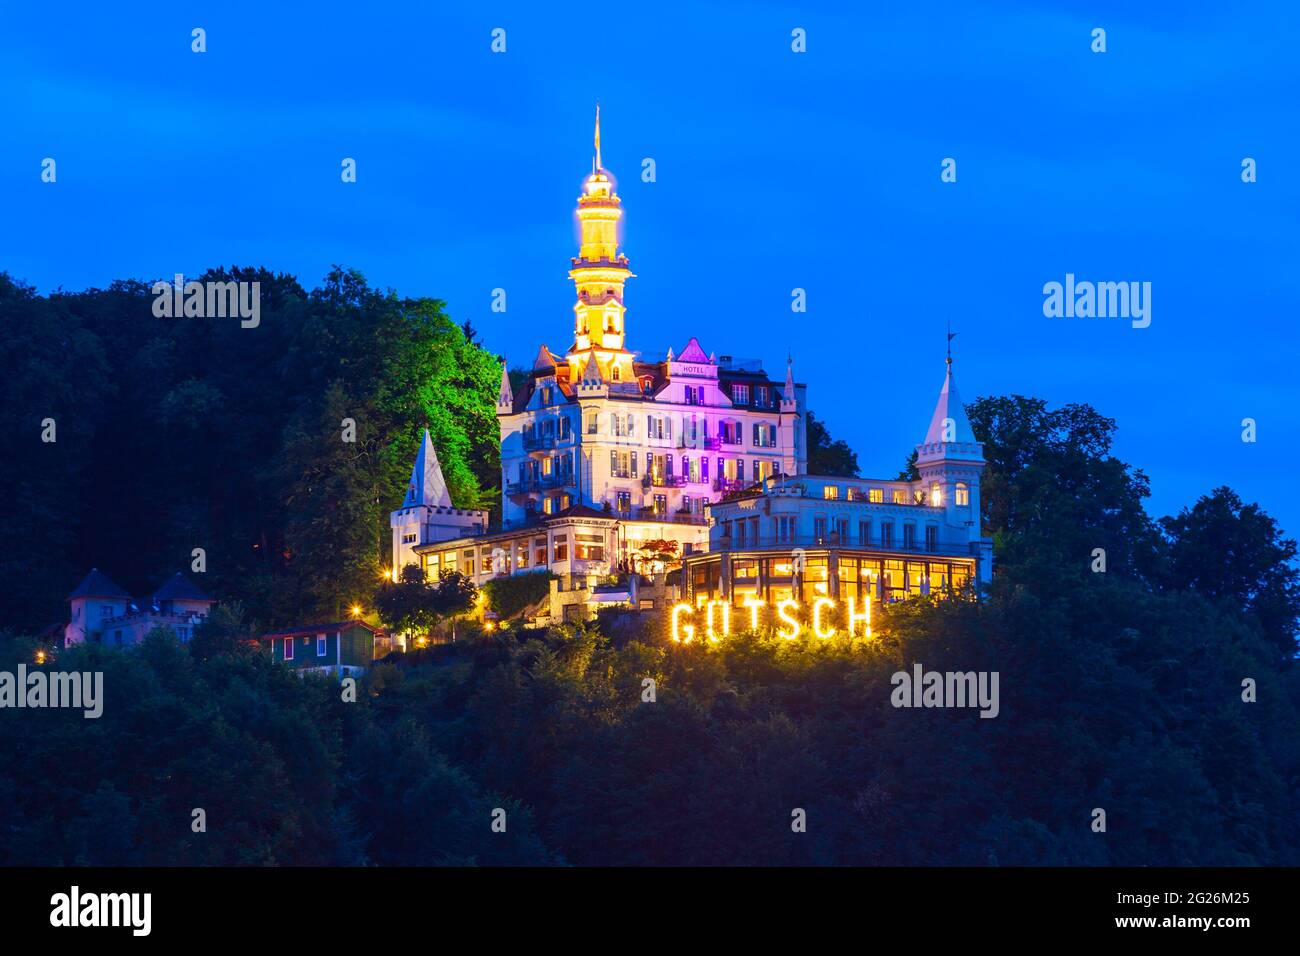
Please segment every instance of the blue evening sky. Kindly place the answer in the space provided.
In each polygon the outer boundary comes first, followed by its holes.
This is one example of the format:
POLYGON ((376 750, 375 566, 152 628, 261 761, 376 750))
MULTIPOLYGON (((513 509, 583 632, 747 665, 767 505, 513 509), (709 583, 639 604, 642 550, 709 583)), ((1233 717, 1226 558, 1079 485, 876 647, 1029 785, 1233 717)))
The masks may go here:
POLYGON ((629 346, 652 360, 696 334, 708 351, 761 360, 779 377, 788 348, 813 410, 856 449, 866 475, 892 477, 924 432, 942 380, 945 321, 953 321, 958 386, 964 398, 1012 392, 1091 404, 1119 421, 1118 455, 1152 476, 1152 514, 1169 513, 1225 482, 1300 534, 1297 289, 1299 18, 1296 5, 1079 3, 1006 5, 718 3, 482 4, 280 4, 223 2, 5 4, 0 44, 0 268, 44 291, 195 273, 215 264, 263 265, 315 285, 334 262, 361 269, 374 285, 445 299, 454 318, 475 323, 489 347, 527 365, 542 341, 558 351, 570 344, 575 197, 591 161, 592 107, 602 101, 603 156, 625 199, 625 249, 638 276, 627 287, 629 346), (1042 286, 1070 272, 1085 280, 1152 282, 1152 325, 1140 331, 1122 319, 1045 319, 1042 286), (356 158, 359 182, 340 183, 341 158, 356 158), (957 159, 958 183, 940 183, 942 158, 957 159), (58 183, 40 183, 40 161, 56 158, 58 183), (206 28, 208 53, 190 52, 190 30, 206 28), (1241 160, 1257 159, 1259 182, 1241 183, 1241 160), (808 313, 791 313, 792 288, 807 289, 808 313), (1107 53, 1090 52, 1092 28, 1107 29, 1107 53), (1240 441, 1244 417, 1258 420, 1258 443, 1240 441), (508 312, 489 311, 494 287, 507 289, 508 312), (492 28, 507 30, 507 53, 490 52, 492 28), (807 30, 808 53, 790 52, 793 28, 807 30), (656 159, 658 182, 640 182, 642 158, 656 159))

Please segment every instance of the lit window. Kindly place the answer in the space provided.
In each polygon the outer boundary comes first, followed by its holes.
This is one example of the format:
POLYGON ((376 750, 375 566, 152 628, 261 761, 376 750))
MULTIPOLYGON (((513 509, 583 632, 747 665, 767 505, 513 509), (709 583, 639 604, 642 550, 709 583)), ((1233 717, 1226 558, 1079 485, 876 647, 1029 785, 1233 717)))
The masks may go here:
POLYGON ((883 503, 883 490, 879 488, 870 488, 868 492, 868 501, 874 503, 883 503))
POLYGON ((825 485, 823 488, 823 497, 827 500, 836 500, 839 496, 839 490, 838 486, 832 485, 825 485))
POLYGON ((907 492, 903 489, 892 489, 892 502, 895 504, 907 504, 907 492))
POLYGON ((935 507, 941 506, 942 502, 942 496, 940 484, 936 482, 931 484, 931 505, 935 507))
POLYGON ((963 482, 957 482, 955 490, 955 504, 958 506, 969 506, 969 489, 967 484, 963 482))

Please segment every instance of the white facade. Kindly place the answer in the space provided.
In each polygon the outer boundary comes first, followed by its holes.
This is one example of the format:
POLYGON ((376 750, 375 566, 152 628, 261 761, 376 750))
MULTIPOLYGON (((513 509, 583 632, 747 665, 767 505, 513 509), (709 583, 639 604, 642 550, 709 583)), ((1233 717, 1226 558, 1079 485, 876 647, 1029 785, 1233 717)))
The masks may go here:
MULTIPOLYGON (((597 160, 577 202, 582 244, 568 274, 577 290, 573 343, 562 356, 542 345, 525 380, 514 388, 504 369, 497 403, 502 467, 502 529, 487 534, 487 514, 452 508, 427 431, 405 503, 393 516, 393 571, 417 561, 431 578, 455 569, 479 584, 499 575, 548 570, 561 576, 560 590, 589 590, 611 574, 660 571, 670 562, 646 556, 667 551, 684 559, 684 574, 727 575, 733 553, 852 545, 875 552, 877 558, 846 557, 845 576, 876 569, 892 586, 894 566, 900 560, 905 592, 917 567, 960 585, 991 574, 991 544, 979 537, 979 480, 984 460, 948 374, 925 441, 918 445, 918 482, 809 477, 805 387, 795 382, 789 360, 782 382, 768 377, 760 363, 707 353, 695 337, 657 361, 642 361, 626 347, 625 281, 634 276, 617 245, 621 205, 613 179, 597 160), (906 559, 906 551, 931 557, 906 559)), ((828 568, 839 567, 828 553, 819 559, 828 568)))
POLYGON ((738 604, 751 594, 765 601, 850 597, 887 601, 939 591, 960 590, 977 581, 987 583, 992 578, 992 541, 980 535, 980 478, 985 465, 981 445, 975 439, 954 384, 950 360, 941 393, 923 442, 917 445, 917 481, 802 475, 778 477, 753 490, 712 506, 709 552, 687 558, 683 575, 686 592, 693 601, 724 599, 738 604))
POLYGON ((486 511, 458 509, 453 506, 433 446, 429 431, 425 429, 402 506, 390 514, 390 525, 392 529, 392 576, 394 581, 400 580, 401 569, 410 564, 422 565, 421 557, 416 549, 425 544, 483 534, 487 529, 488 515, 486 511))

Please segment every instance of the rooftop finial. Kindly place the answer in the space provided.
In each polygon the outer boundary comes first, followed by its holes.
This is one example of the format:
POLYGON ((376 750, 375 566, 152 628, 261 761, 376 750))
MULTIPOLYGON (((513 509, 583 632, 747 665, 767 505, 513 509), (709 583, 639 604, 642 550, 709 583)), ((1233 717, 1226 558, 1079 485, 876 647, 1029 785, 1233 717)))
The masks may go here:
POLYGON ((596 105, 595 130, 594 135, 595 159, 595 171, 603 168, 601 160, 600 147, 600 106, 598 101, 596 105))
POLYGON ((946 364, 950 372, 952 363, 951 346, 952 339, 955 338, 958 333, 951 332, 951 324, 949 318, 948 322, 947 341, 947 351, 946 364))

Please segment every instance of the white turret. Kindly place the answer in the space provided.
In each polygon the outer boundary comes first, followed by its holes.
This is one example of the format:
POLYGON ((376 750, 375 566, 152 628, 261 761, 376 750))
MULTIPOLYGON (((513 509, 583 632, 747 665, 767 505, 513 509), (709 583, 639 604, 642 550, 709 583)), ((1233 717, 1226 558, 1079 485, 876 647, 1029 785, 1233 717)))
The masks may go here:
MULTIPOLYGON (((943 386, 923 442, 917 445, 917 466, 928 505, 943 507, 947 525, 966 529, 971 541, 980 538, 980 477, 985 465, 981 443, 976 440, 954 382, 951 356, 949 353, 943 386)), ((981 548, 980 577, 986 581, 991 575, 991 548, 981 548)))
POLYGON ((502 378, 496 405, 497 415, 512 414, 514 401, 513 390, 510 383, 507 363, 503 365, 502 378))
POLYGON ((391 513, 393 567, 390 572, 394 580, 399 580, 402 568, 409 564, 421 565, 417 549, 422 545, 485 532, 488 515, 486 511, 458 509, 453 506, 429 432, 426 427, 402 505, 399 509, 391 513))

